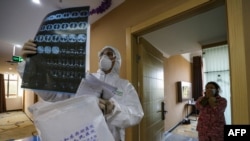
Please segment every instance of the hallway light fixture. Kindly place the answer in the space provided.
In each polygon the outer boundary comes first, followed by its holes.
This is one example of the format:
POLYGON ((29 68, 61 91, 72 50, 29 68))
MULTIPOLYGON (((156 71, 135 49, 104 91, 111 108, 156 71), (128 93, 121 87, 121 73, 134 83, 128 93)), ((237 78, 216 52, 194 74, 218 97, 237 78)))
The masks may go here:
POLYGON ((40 0, 32 0, 32 2, 36 4, 40 4, 40 0))

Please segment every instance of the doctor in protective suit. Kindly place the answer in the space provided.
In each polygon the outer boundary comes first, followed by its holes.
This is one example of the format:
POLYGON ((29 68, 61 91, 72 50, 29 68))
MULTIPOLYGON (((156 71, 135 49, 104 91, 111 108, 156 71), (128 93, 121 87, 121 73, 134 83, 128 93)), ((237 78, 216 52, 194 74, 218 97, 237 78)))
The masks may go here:
MULTIPOLYGON (((99 107, 103 110, 105 110, 105 116, 107 124, 111 132, 114 137, 115 141, 125 141, 125 128, 138 124, 140 122, 144 115, 140 101, 137 93, 135 89, 131 83, 127 80, 120 78, 119 72, 121 65, 121 56, 118 50, 111 46, 106 46, 98 53, 99 59, 99 68, 96 73, 91 73, 100 80, 117 88, 117 92, 111 99, 107 100, 99 98, 99 107)), ((75 94, 49 91, 39 90, 34 90, 34 92, 38 94, 44 101, 54 102, 70 98, 76 95, 75 94)), ((27 55, 32 54, 36 54, 36 44, 32 41, 34 40, 30 40, 25 43, 22 49, 21 53, 23 58, 25 59, 27 55)), ((24 69, 25 61, 20 63, 18 67, 19 72, 22 77, 24 69)))

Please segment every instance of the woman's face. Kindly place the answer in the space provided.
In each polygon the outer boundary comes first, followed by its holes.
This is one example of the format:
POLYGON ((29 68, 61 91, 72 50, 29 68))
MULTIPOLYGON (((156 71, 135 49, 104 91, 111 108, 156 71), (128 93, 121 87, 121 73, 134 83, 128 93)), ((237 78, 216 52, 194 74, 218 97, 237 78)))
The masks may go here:
POLYGON ((205 95, 209 97, 212 96, 214 96, 215 95, 217 90, 216 91, 216 87, 212 84, 207 84, 205 90, 205 95))

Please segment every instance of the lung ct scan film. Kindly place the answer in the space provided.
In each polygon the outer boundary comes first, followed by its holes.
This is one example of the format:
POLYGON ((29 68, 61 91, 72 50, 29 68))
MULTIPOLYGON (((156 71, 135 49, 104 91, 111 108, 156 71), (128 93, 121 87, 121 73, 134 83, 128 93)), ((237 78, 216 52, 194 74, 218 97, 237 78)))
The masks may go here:
POLYGON ((30 56, 26 59, 26 63, 24 71, 22 83, 21 87, 24 88, 57 91, 75 93, 81 81, 81 79, 85 77, 86 67, 85 69, 86 59, 86 50, 87 30, 88 26, 89 6, 84 7, 77 7, 58 10, 48 14, 43 20, 33 41, 37 44, 37 54, 30 56))

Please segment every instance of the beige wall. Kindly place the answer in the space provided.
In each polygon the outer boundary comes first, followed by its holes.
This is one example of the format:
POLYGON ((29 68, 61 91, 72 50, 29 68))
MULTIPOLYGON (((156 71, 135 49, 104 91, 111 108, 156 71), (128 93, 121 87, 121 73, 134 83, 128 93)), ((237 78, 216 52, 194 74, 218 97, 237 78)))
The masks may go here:
MULTIPOLYGON (((90 51, 90 71, 94 73, 97 69, 97 53, 102 47, 106 45, 110 45, 114 46, 120 50, 122 57, 121 76, 126 78, 126 72, 127 68, 126 63, 126 29, 137 25, 143 22, 160 14, 168 9, 172 9, 181 4, 182 4, 188 1, 184 0, 167 0, 163 1, 157 0, 154 1, 150 0, 126 0, 123 4, 109 13, 91 26, 90 51)), ((167 82, 166 83, 166 89, 167 105, 169 112, 167 115, 166 119, 166 130, 167 130, 177 124, 184 116, 184 107, 183 103, 176 103, 176 93, 175 82, 182 80, 185 81, 191 81, 191 68, 185 60, 180 56, 176 56, 166 59, 166 72, 171 71, 171 72, 178 70, 183 72, 174 75, 167 73, 165 78, 167 82), (173 68, 167 66, 169 65, 173 65, 173 68), (177 66, 179 63, 183 64, 177 66), (172 112, 175 110, 179 112, 172 112), (178 68, 179 67, 183 67, 182 69, 178 68), (178 75, 182 73, 184 75, 178 75)))
MULTIPOLYGON (((198 3, 203 4, 207 2, 214 2, 211 0, 172 0, 164 0, 166 1, 158 0, 126 0, 124 3, 109 13, 101 19, 92 25, 91 34, 91 39, 90 43, 91 47, 90 52, 90 59, 91 63, 90 67, 90 71, 96 71, 97 67, 97 59, 96 55, 98 50, 100 50, 103 46, 108 44, 117 47, 122 53, 123 62, 121 72, 121 77, 126 77, 127 65, 125 58, 127 52, 126 51, 126 28, 135 26, 139 24, 145 24, 139 26, 146 26, 151 24, 146 22, 150 19, 151 20, 159 21, 162 19, 157 19, 163 12, 170 14, 167 17, 177 11, 183 10, 182 4, 185 4, 191 7, 198 3), (167 13, 168 11, 173 13, 167 13)), ((233 116, 232 123, 237 124, 250 124, 250 104, 248 101, 250 100, 249 91, 250 76, 249 75, 249 56, 245 54, 249 51, 249 40, 247 40, 249 36, 249 27, 247 26, 249 22, 249 8, 246 8, 250 5, 248 0, 220 0, 226 3, 228 15, 228 28, 230 60, 231 79, 232 111, 233 116)))
POLYGON ((164 63, 164 67, 165 75, 164 73, 165 87, 165 95, 166 109, 168 112, 166 115, 165 126, 165 130, 167 131, 172 128, 182 120, 186 115, 186 110, 185 104, 188 102, 178 102, 177 87, 176 83, 177 81, 181 81, 192 82, 191 79, 191 74, 192 66, 190 62, 189 62, 180 55, 176 55, 165 59, 164 63))
POLYGON ((126 54, 126 28, 134 26, 148 19, 148 18, 152 18, 157 15, 158 15, 167 9, 173 8, 177 5, 188 1, 184 0, 163 0, 165 1, 159 0, 126 0, 125 2, 115 9, 96 22, 91 26, 90 49, 90 72, 95 72, 98 66, 97 63, 98 62, 97 53, 103 46, 107 45, 111 45, 119 49, 121 53, 122 58, 121 75, 122 77, 126 77, 126 58, 125 60, 126 54))
MULTIPOLYGON (((102 47, 106 45, 110 45, 118 48, 121 53, 122 60, 121 73, 120 71, 121 77, 126 78, 128 74, 126 72, 130 66, 126 66, 128 64, 126 58, 127 52, 126 31, 129 27, 133 27, 146 21, 146 20, 154 18, 159 15, 163 12, 174 9, 173 11, 176 11, 176 7, 180 5, 186 5, 183 7, 189 7, 191 1, 181 0, 146 0, 126 0, 124 3, 106 15, 101 19, 92 25, 91 26, 90 49, 90 72, 95 72, 98 67, 97 61, 98 63, 97 53, 102 47)), ((174 103, 170 102, 168 106, 167 110, 172 108, 176 106, 175 110, 181 110, 177 112, 178 114, 171 115, 173 110, 170 110, 167 115, 166 119, 165 130, 169 129, 176 125, 182 119, 184 115, 184 103, 174 103)), ((175 99, 176 93, 176 87, 174 89, 175 81, 183 80, 190 81, 191 76, 185 75, 185 78, 172 78, 172 83, 166 86, 166 88, 173 97, 170 96, 170 99, 175 99)), ((133 140, 137 141, 136 136, 132 134, 136 132, 135 131, 128 129, 126 140, 131 141, 133 140)), ((190 73, 190 69, 186 68, 186 73, 190 73)), ((205 1, 201 0, 199 2, 201 3, 205 1)), ((172 64, 171 61, 168 62, 172 64)))
POLYGON ((24 92, 23 96, 24 100, 23 106, 23 110, 28 117, 32 120, 33 120, 33 115, 29 112, 28 107, 34 104, 34 99, 35 95, 34 92, 33 92, 30 90, 26 89, 24 92))
POLYGON ((6 98, 6 109, 7 111, 16 110, 21 110, 22 108, 23 102, 22 101, 22 97, 20 96, 16 97, 11 98, 13 97, 10 98, 6 98))

